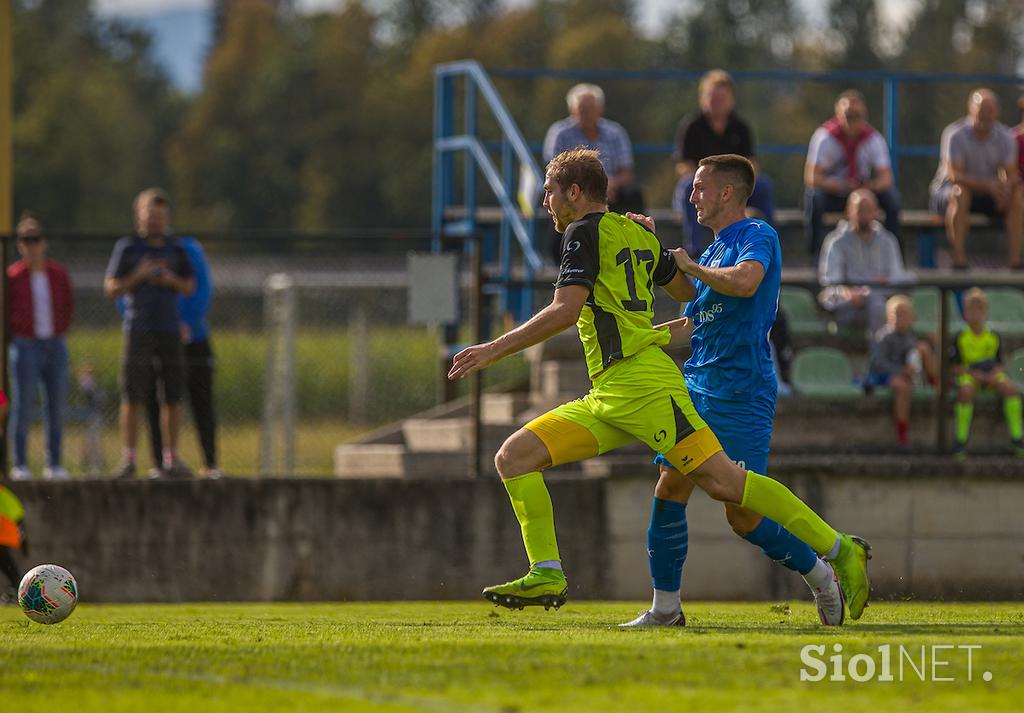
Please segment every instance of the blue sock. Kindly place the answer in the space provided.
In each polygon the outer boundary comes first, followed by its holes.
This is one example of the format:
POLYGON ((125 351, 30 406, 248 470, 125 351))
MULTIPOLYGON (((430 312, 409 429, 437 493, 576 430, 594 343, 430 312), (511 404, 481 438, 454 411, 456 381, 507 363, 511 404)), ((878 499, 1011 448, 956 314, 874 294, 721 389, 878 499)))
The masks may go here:
POLYGON ((743 537, 746 540, 760 547, 767 556, 776 562, 803 575, 809 573, 817 561, 817 555, 807 544, 800 540, 779 524, 764 516, 755 529, 743 537))
POLYGON ((648 534, 648 549, 651 578, 655 589, 666 591, 675 591, 680 589, 682 572, 688 549, 688 531, 686 517, 686 504, 669 501, 654 497, 648 534))

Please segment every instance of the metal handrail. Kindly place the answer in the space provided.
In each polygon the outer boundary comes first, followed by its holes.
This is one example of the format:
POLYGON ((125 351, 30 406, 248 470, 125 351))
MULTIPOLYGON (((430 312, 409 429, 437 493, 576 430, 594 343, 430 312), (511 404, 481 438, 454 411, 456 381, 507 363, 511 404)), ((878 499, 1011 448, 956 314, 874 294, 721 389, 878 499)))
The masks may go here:
MULTIPOLYGON (((534 245, 535 223, 533 213, 538 206, 543 177, 534 155, 486 72, 478 62, 468 60, 441 64, 435 67, 434 172, 432 227, 434 234, 434 250, 440 250, 442 232, 457 232, 465 235, 476 231, 476 173, 479 168, 502 208, 502 223, 500 231, 499 261, 504 275, 511 276, 512 256, 508 240, 514 236, 522 253, 525 266, 530 273, 541 268, 543 261, 534 245), (477 135, 476 97, 480 93, 502 132, 500 171, 477 135), (454 193, 455 171, 453 156, 457 151, 464 155, 464 167, 466 220, 458 225, 445 224, 445 214, 454 193), (462 77, 465 81, 465 126, 462 134, 455 133, 455 102, 454 79, 462 77), (516 188, 514 158, 518 160, 519 171, 528 172, 527 195, 519 197, 524 181, 516 188), (517 208, 516 197, 523 201, 517 208)), ((532 310, 532 297, 525 292, 519 318, 529 317, 532 310)), ((507 288, 503 302, 508 303, 507 288)))

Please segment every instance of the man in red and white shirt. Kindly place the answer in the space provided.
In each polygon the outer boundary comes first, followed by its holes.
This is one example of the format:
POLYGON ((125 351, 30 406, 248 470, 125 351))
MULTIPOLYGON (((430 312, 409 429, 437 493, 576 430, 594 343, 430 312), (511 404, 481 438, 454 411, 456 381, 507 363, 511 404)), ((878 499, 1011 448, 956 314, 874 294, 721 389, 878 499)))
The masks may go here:
POLYGON ((855 90, 846 90, 836 100, 834 116, 820 126, 811 137, 804 171, 805 191, 805 226, 810 254, 816 258, 821 248, 825 234, 823 221, 826 211, 844 211, 850 193, 860 188, 870 189, 875 195, 879 206, 885 213, 884 227, 900 241, 900 198, 894 184, 888 146, 884 138, 867 121, 867 106, 863 95, 855 90))
POLYGON ((69 359, 65 336, 73 315, 73 292, 68 272, 62 265, 46 257, 47 243, 42 225, 35 216, 25 212, 16 227, 17 249, 22 258, 8 268, 8 298, 11 340, 9 357, 12 393, 11 429, 14 446, 14 465, 10 473, 12 481, 32 478, 27 459, 27 437, 37 403, 38 383, 42 382, 46 403, 46 466, 42 473, 45 479, 65 480, 69 477, 61 462, 62 418, 68 390, 69 359))

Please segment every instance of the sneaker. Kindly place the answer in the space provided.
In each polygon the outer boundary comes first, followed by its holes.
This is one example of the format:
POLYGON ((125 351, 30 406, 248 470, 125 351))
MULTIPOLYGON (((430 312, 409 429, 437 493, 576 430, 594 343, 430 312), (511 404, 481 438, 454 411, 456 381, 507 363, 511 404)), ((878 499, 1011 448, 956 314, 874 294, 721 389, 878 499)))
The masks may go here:
POLYGON ((66 481, 70 480, 70 475, 66 469, 60 466, 48 466, 43 469, 42 475, 45 480, 66 481))
POLYGON ((134 480, 136 477, 136 468, 134 463, 124 462, 112 473, 112 478, 118 480, 134 480))
POLYGON ((533 567, 524 577, 502 584, 489 587, 483 590, 483 597, 498 606, 521 610, 526 606, 544 606, 546 610, 553 607, 557 610, 567 601, 567 580, 561 570, 551 568, 533 567))
POLYGON ((170 468, 164 468, 163 471, 164 477, 171 479, 190 479, 195 478, 195 473, 185 464, 180 460, 176 459, 173 463, 170 468))
POLYGON ((831 580, 825 588, 810 587, 821 623, 826 626, 840 626, 844 623, 845 617, 844 605, 845 598, 834 569, 828 565, 833 575, 831 580))
POLYGON ((166 477, 165 471, 161 467, 153 466, 147 473, 147 477, 151 480, 157 480, 166 477))
POLYGON ((646 610, 639 615, 636 619, 619 625, 619 628, 644 627, 685 627, 686 623, 685 616, 681 610, 675 615, 667 619, 663 619, 659 617, 651 610, 646 610))
POLYGON ((23 481, 32 479, 32 474, 28 467, 23 465, 12 467, 10 473, 10 480, 15 481, 23 481))
POLYGON ((870 584, 867 573, 867 562, 871 557, 869 544, 861 538, 841 533, 839 554, 831 563, 837 576, 852 619, 856 620, 860 618, 870 596, 870 584))
POLYGON ((222 471, 218 467, 214 466, 205 468, 201 471, 200 476, 207 479, 221 479, 224 475, 222 471))

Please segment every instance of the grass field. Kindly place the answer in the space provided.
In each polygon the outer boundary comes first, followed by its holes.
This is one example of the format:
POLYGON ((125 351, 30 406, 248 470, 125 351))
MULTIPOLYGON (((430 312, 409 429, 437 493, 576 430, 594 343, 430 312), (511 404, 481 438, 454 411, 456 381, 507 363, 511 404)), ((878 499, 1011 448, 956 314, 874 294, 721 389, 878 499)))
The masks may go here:
POLYGON ((687 629, 621 631, 615 626, 642 608, 638 603, 572 603, 560 612, 497 610, 482 602, 361 604, 147 605, 82 605, 67 622, 49 628, 29 622, 15 607, 0 607, 0 700, 5 710, 172 711, 549 711, 803 711, 1019 711, 1024 690, 1024 606, 1017 603, 995 604, 881 603, 873 605, 862 621, 835 631, 818 627, 810 604, 689 604, 687 629), (822 662, 841 644, 844 657, 867 651, 880 667, 879 645, 892 645, 892 681, 800 682, 801 648, 809 643, 828 646, 822 662), (902 645, 920 667, 921 646, 926 648, 925 682, 906 664, 900 681, 897 648, 902 645), (931 649, 932 645, 973 646, 970 682, 965 649, 931 649))

